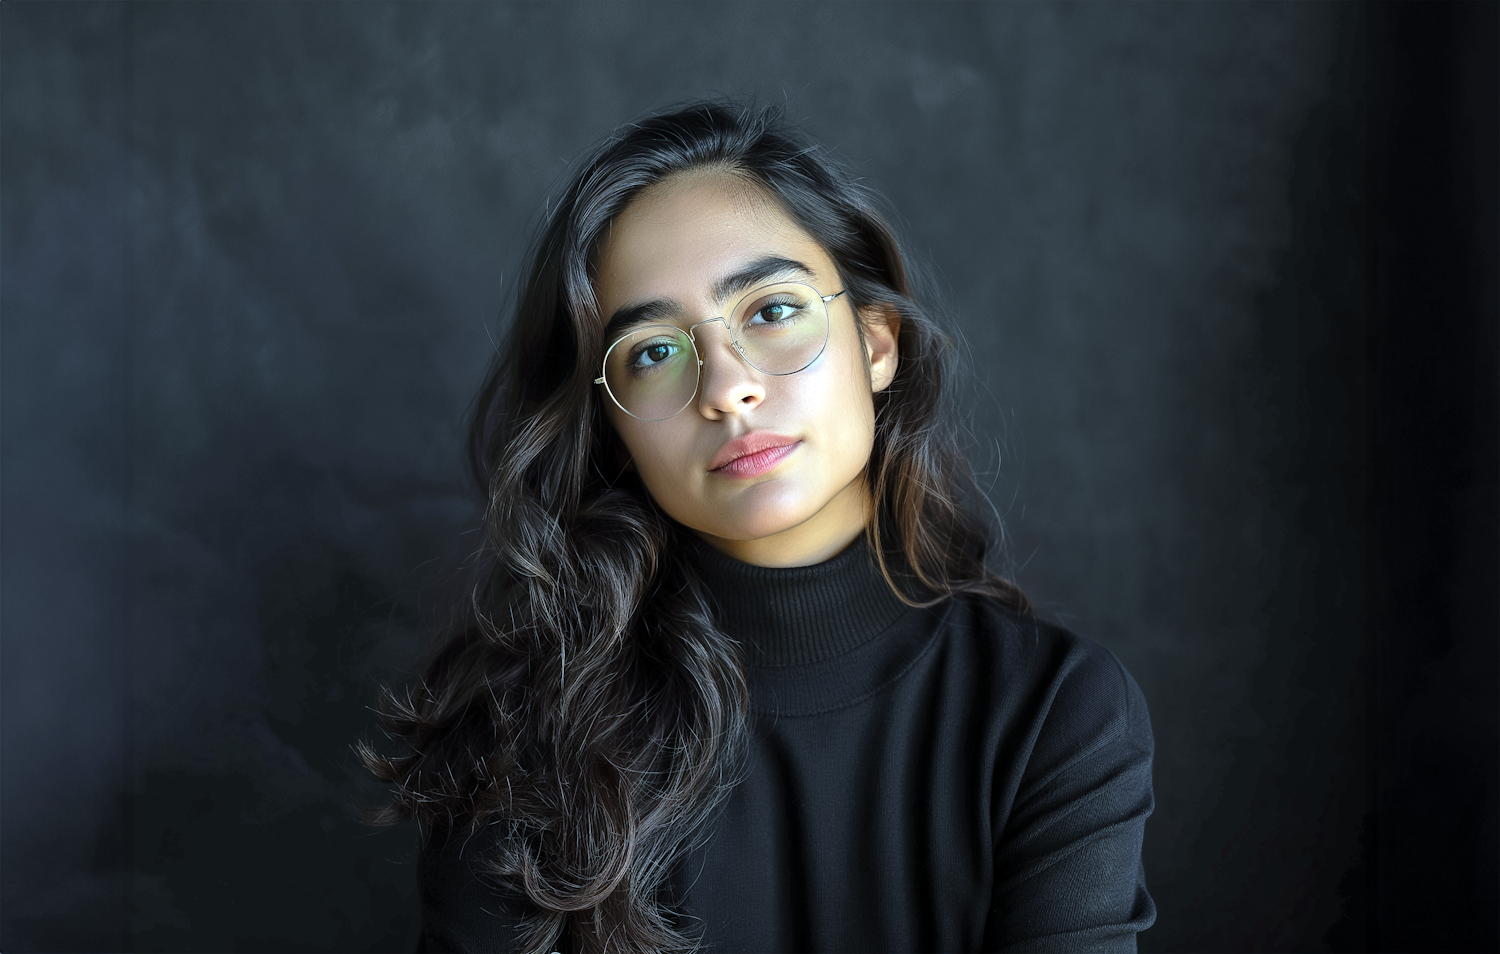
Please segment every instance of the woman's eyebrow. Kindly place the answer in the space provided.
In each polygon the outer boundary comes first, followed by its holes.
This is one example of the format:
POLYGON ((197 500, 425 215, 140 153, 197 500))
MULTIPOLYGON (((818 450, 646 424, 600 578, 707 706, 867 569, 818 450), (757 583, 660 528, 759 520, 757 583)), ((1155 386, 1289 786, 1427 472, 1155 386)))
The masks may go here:
POLYGON ((714 301, 723 302, 737 293, 743 292, 776 278, 814 278, 813 271, 801 262, 778 256, 767 256, 750 263, 737 271, 719 279, 713 286, 714 301))
MULTIPOLYGON (((723 302, 736 294, 778 278, 814 278, 814 272, 804 263, 778 256, 765 256, 715 281, 712 292, 715 301, 723 302)), ((659 320, 682 314, 685 310, 679 301, 672 299, 657 299, 623 306, 614 312, 605 326, 603 338, 607 341, 612 340, 631 325, 659 320)))
POLYGON ((636 324, 656 321, 681 314, 684 310, 679 302, 669 299, 656 299, 650 301, 623 306, 614 312, 604 330, 604 341, 612 341, 626 328, 636 324))

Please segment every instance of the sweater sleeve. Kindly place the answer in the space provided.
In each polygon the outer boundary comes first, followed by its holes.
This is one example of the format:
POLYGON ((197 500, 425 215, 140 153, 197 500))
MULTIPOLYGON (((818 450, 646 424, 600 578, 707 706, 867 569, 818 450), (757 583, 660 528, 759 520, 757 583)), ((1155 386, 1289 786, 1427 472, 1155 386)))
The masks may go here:
POLYGON ((982 949, 989 951, 1136 951, 1136 934, 1155 923, 1155 906, 1146 889, 1141 854, 1144 825, 1153 808, 1151 767, 1154 744, 1145 700, 1134 680, 1106 649, 1080 640, 1073 646, 1043 705, 1030 755, 1008 817, 996 828, 995 883, 982 949))
POLYGON ((447 838, 435 833, 434 840, 420 854, 418 864, 418 878, 422 918, 421 933, 417 946, 418 954, 436 954, 440 952, 509 952, 522 950, 526 933, 522 921, 536 910, 524 897, 499 890, 479 874, 475 862, 482 839, 447 838))

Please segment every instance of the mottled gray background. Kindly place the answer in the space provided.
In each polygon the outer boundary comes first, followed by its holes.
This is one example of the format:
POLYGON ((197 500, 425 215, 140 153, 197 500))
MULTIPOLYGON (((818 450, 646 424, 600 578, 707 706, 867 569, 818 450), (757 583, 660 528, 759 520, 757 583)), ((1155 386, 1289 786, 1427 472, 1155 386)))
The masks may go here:
POLYGON ((3 434, 3 870, 4 950, 409 950, 416 938, 413 831, 362 829, 349 806, 381 795, 355 766, 347 745, 370 728, 374 686, 401 678, 472 514, 459 469, 459 424, 485 367, 527 231, 572 159, 618 124, 673 101, 716 93, 779 103, 880 192, 944 295, 976 369, 972 426, 1022 581, 1051 615, 1116 651, 1145 689, 1155 726, 1157 811, 1147 827, 1147 878, 1161 913, 1142 950, 1493 949, 1496 943, 1495 8, 1325 5, 715 4, 5 4, 0 8, 3 96, 3 434))

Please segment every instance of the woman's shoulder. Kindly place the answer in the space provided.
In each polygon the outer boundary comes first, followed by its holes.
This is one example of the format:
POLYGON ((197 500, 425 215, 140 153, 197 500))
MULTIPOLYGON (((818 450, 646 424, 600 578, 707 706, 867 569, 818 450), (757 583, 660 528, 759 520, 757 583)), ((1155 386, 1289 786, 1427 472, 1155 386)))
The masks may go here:
POLYGON ((1101 644, 1041 615, 1018 611, 998 597, 984 594, 963 593, 954 596, 944 608, 949 626, 1002 652, 1009 661, 1045 666, 1050 664, 1067 668, 1107 669, 1123 668, 1114 654, 1101 644))
POLYGON ((1024 703, 1030 721, 1047 730, 1039 733, 1038 744, 1046 742, 1073 752, 1088 739, 1102 741, 1127 735, 1149 750, 1153 746, 1145 697, 1135 679, 1113 651, 1096 641, 1036 615, 1017 612, 994 597, 967 594, 956 599, 946 615, 948 639, 960 642, 980 669, 998 703, 1008 707, 1024 703))

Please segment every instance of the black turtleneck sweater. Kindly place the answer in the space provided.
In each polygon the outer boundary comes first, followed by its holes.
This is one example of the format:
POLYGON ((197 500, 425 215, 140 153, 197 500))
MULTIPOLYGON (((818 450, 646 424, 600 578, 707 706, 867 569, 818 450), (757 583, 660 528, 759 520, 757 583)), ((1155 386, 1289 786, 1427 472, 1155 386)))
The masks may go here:
MULTIPOLYGON (((700 921, 705 951, 1135 951, 1136 934, 1156 919, 1141 865, 1142 828, 1153 807, 1151 768, 1153 742, 1145 701, 1136 683, 1108 650, 1061 629, 1015 614, 986 598, 951 599, 929 609, 907 608, 889 589, 860 542, 823 564, 786 570, 748 566, 706 549, 699 572, 719 605, 721 626, 745 646, 754 722, 747 777, 732 793, 707 843, 684 860, 673 883, 689 922, 700 921)), ((512 950, 524 904, 495 893, 470 868, 474 845, 435 845, 424 851, 419 866, 423 911, 421 950, 512 950)))

